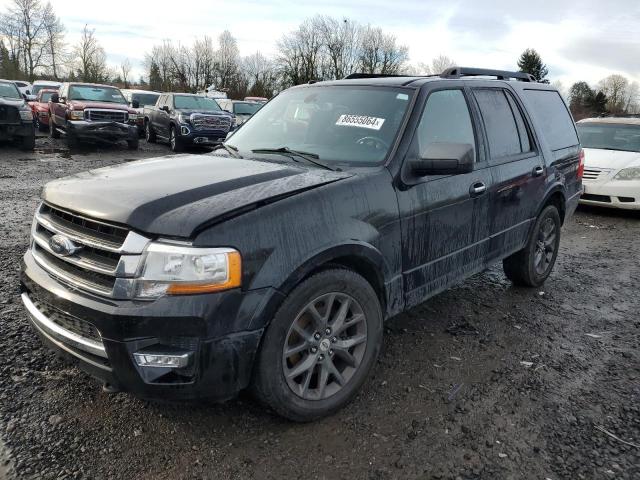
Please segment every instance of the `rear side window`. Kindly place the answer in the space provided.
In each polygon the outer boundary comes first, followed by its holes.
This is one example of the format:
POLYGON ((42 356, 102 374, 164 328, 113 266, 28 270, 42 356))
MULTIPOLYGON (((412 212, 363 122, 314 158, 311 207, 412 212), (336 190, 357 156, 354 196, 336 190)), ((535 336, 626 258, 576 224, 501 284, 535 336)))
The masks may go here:
POLYGON ((503 90, 499 89, 478 89, 473 91, 478 103, 486 129, 492 159, 517 155, 529 150, 529 146, 527 143, 525 151, 521 144, 519 132, 514 113, 508 99, 503 90))
POLYGON ((577 145, 579 143, 574 124, 564 103, 558 92, 550 90, 534 90, 526 89, 524 94, 529 106, 529 110, 537 119, 537 121, 551 148, 554 151, 577 145))

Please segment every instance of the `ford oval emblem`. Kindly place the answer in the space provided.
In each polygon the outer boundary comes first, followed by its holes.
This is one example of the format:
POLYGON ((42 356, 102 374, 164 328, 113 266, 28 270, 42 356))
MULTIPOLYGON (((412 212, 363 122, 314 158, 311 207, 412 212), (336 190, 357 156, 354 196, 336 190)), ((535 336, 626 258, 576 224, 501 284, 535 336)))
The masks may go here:
POLYGON ((65 236, 60 234, 54 234, 49 240, 49 246, 53 253, 63 257, 72 255, 83 248, 74 244, 72 240, 65 236))

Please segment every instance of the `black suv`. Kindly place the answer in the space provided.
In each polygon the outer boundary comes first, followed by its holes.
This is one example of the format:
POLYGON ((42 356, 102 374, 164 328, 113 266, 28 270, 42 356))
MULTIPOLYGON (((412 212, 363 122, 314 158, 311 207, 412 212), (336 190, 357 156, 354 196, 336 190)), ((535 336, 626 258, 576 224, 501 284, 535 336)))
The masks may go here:
POLYGON ((20 140, 20 147, 24 150, 33 150, 35 146, 35 120, 31 108, 26 101, 26 97, 21 94, 13 81, 4 80, 0 80, 0 141, 7 140, 20 140))
POLYGON ((181 399, 203 397, 225 400, 247 387, 281 415, 300 422, 319 418, 340 408, 356 394, 374 365, 382 343, 383 321, 501 260, 507 277, 520 286, 540 286, 550 274, 557 256, 562 223, 573 213, 582 190, 582 154, 574 123, 558 91, 521 73, 456 68, 434 77, 373 77, 364 75, 290 88, 268 103, 211 155, 183 155, 145 160, 69 177, 46 185, 33 225, 31 246, 25 256, 21 280, 22 298, 34 326, 46 342, 110 386, 146 397, 181 399))

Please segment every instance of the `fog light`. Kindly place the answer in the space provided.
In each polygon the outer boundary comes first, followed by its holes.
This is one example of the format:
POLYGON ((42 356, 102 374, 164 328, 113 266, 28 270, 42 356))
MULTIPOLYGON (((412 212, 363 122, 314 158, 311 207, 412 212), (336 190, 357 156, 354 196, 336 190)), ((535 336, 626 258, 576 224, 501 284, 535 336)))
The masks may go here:
POLYGON ((174 354, 141 353, 140 353, 134 353, 134 357, 138 366, 145 367, 177 368, 182 368, 187 367, 192 353, 174 354))
POLYGON ((183 125, 182 127, 181 125, 181 134, 184 135, 189 135, 190 133, 190 129, 187 127, 183 125))

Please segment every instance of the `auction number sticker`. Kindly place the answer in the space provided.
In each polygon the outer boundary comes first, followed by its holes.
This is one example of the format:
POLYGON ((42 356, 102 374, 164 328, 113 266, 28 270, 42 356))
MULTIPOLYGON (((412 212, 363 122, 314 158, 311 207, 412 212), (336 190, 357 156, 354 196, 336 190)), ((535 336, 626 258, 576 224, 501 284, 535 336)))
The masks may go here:
POLYGON ((336 125, 341 126, 348 126, 355 127, 366 128, 374 130, 380 130, 382 126, 386 119, 362 115, 357 115, 343 114, 337 119, 336 125))

